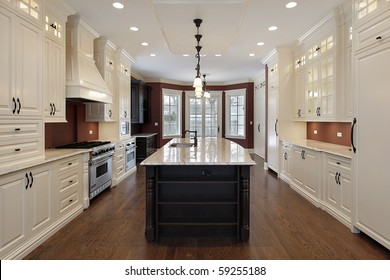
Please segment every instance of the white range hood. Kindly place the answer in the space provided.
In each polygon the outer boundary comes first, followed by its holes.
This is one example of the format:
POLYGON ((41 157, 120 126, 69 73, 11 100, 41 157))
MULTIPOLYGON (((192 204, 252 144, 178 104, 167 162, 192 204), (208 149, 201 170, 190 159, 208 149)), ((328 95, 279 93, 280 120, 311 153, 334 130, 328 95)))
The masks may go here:
POLYGON ((66 98, 77 101, 88 102, 112 103, 112 94, 105 83, 96 66, 93 58, 94 48, 94 39, 100 36, 94 31, 76 14, 68 17, 66 27, 67 33, 66 42, 66 98))

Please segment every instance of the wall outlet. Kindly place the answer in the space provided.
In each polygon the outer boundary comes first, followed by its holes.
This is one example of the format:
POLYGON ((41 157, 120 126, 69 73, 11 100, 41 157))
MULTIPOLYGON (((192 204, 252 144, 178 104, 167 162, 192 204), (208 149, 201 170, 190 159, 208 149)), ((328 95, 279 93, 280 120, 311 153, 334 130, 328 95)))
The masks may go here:
POLYGON ((342 137, 342 132, 337 132, 337 137, 342 137))
POLYGON ((319 133, 317 132, 319 131, 315 130, 312 132, 316 135, 319 133))
POLYGON ((91 130, 89 130, 89 134, 92 135, 93 133, 93 131, 91 130))

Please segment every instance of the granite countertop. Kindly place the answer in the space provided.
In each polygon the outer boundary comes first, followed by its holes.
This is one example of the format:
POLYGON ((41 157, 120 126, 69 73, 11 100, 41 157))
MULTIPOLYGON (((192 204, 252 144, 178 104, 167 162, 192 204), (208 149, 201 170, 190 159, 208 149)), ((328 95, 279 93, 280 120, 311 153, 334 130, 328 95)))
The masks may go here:
POLYGON ((138 133, 140 134, 135 134, 130 137, 133 137, 135 138, 140 137, 148 137, 153 136, 158 134, 156 133, 138 133))
POLYGON ((187 138, 175 138, 173 139, 142 162, 141 165, 254 165, 256 164, 251 158, 248 151, 241 146, 229 140, 221 138, 204 137, 206 138, 198 138, 198 142, 197 147, 187 147, 185 148, 169 147, 172 143, 189 143, 194 141, 187 138))
POLYGON ((296 139, 294 140, 282 140, 282 141, 290 143, 294 145, 300 146, 306 148, 322 152, 325 152, 336 155, 351 159, 352 157, 352 152, 351 147, 328 143, 314 140, 302 139, 296 139))
POLYGON ((31 168, 43 164, 49 163, 58 160, 76 155, 85 153, 89 153, 92 149, 46 149, 43 156, 35 159, 8 165, 0 167, 0 176, 13 172, 28 168, 31 168))

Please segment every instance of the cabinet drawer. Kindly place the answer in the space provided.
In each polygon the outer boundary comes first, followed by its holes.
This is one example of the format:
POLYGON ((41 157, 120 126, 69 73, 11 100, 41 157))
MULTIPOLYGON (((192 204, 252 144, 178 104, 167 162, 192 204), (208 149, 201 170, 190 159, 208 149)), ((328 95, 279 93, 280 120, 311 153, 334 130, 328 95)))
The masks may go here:
POLYGON ((3 120, 0 124, 0 141, 5 141, 10 140, 12 141, 20 139, 28 139, 42 136, 43 132, 42 126, 43 128, 42 122, 20 122, 10 121, 4 122, 3 120))
POLYGON ((59 214, 62 215, 66 214, 67 213, 71 210, 75 208, 76 206, 80 204, 80 194, 77 189, 74 192, 60 199, 59 204, 59 214))
POLYGON ((339 157, 331 155, 328 155, 328 165, 331 166, 341 169, 345 170, 346 171, 351 172, 351 160, 346 158, 339 157))
POLYGON ((63 193, 67 191, 68 189, 73 188, 74 188, 74 186, 79 184, 80 180, 80 173, 76 171, 77 172, 72 172, 66 173, 60 176, 59 177, 59 189, 60 193, 63 193))
POLYGON ((384 14, 371 21, 370 21, 358 28, 356 30, 353 37, 355 49, 355 51, 359 50, 374 44, 379 43, 390 38, 390 10, 384 14))
POLYGON ((33 138, 31 139, 15 141, 8 141, 0 142, 0 164, 13 163, 20 161, 26 161, 35 158, 43 157, 43 143, 42 138, 33 138))
POLYGON ((77 157, 71 157, 59 162, 59 165, 58 169, 59 173, 62 173, 67 172, 71 170, 77 169, 80 165, 80 158, 76 156, 77 157))
POLYGON ((160 166, 158 169, 158 179, 160 182, 173 181, 194 181, 205 182, 209 181, 238 182, 238 175, 239 171, 237 166, 174 166, 170 166, 160 166))

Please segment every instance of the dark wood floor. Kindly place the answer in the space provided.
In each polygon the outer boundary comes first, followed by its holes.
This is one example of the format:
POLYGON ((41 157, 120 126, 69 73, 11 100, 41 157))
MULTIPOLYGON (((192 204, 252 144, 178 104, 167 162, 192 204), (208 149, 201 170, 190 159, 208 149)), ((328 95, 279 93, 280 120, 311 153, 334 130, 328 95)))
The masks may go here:
POLYGON ((272 173, 263 170, 263 161, 255 155, 258 165, 251 168, 251 230, 249 243, 238 242, 234 239, 192 238, 161 238, 159 243, 148 243, 144 237, 145 215, 145 193, 144 168, 139 165, 138 170, 115 188, 106 191, 92 201, 91 206, 75 219, 31 253, 25 258, 38 260, 47 259, 92 259, 96 260, 115 259, 158 259, 234 259, 299 260, 322 259, 328 260, 341 259, 353 260, 358 259, 369 260, 390 259, 390 251, 363 234, 353 234, 349 229, 325 212, 308 202, 272 173))

